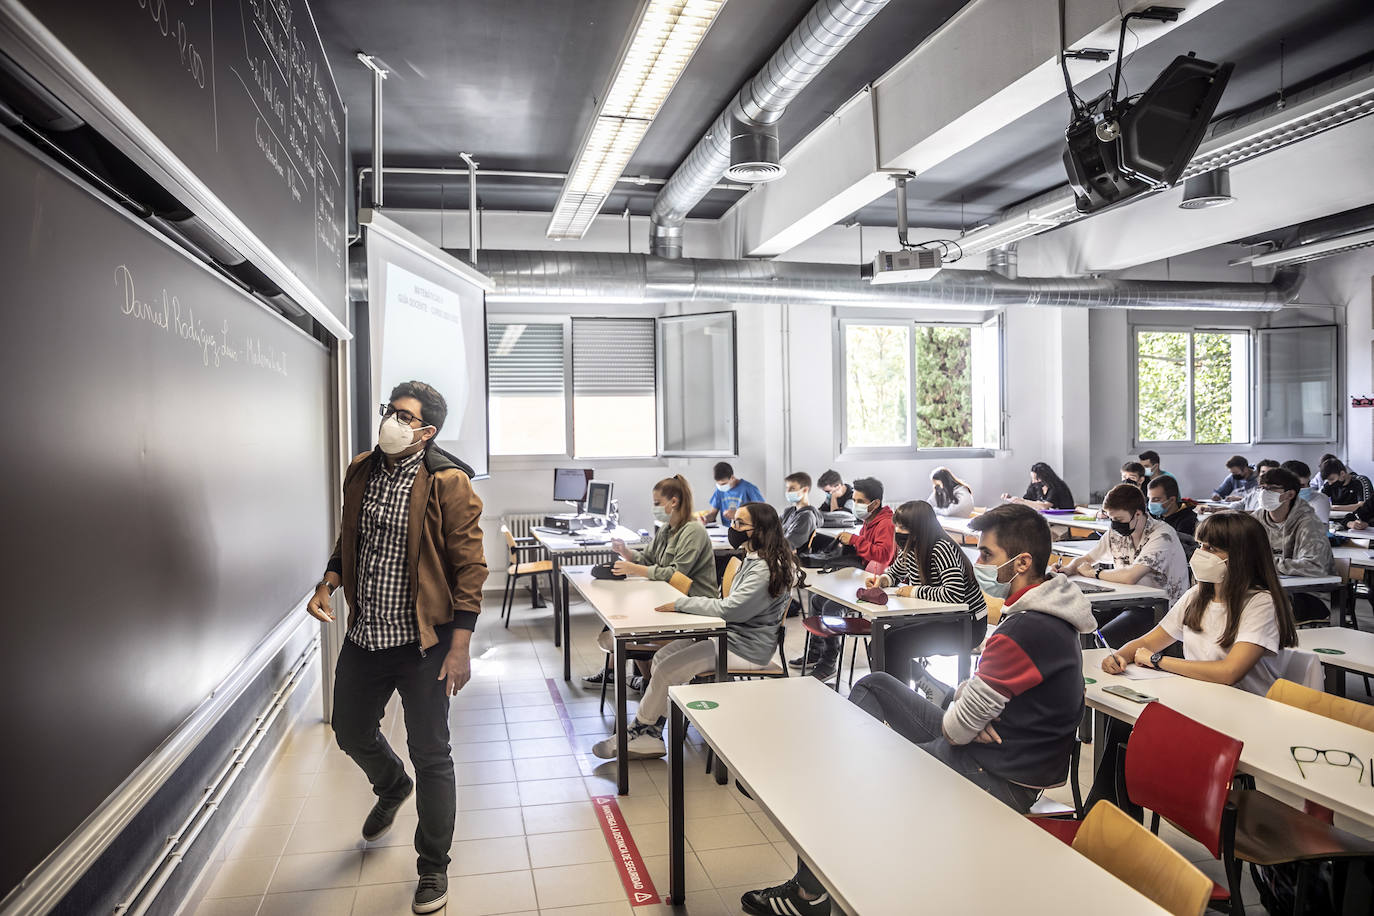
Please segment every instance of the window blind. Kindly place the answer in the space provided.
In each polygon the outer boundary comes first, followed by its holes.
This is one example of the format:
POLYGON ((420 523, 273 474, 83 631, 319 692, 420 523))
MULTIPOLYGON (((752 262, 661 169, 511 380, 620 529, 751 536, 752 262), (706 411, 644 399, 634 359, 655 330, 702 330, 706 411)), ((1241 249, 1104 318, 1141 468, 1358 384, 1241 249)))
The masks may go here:
POLYGON ((573 377, 574 397, 655 396, 655 323, 653 319, 590 319, 574 318, 573 323, 573 377))
POLYGON ((563 323, 492 323, 488 325, 489 392, 494 396, 561 396, 564 392, 565 371, 563 323))

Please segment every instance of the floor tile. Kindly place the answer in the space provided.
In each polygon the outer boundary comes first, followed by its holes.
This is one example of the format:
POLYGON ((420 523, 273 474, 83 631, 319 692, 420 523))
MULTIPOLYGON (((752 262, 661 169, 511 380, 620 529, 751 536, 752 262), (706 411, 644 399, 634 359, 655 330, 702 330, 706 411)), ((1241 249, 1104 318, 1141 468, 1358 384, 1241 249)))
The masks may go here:
POLYGON ((541 909, 621 901, 625 899, 624 885, 615 866, 608 862, 533 869, 533 873, 536 892, 541 909))
POLYGON ((589 799, 587 788, 582 779, 574 778, 532 780, 518 783, 520 802, 523 806, 532 806, 583 801, 589 799))
POLYGON ((357 886, 363 855, 362 850, 349 850, 318 853, 282 856, 268 889, 269 894, 287 893, 296 891, 357 886))
POLYGON ((192 911, 193 916, 255 916, 262 899, 260 894, 244 897, 207 898, 201 901, 199 905, 192 911))
POLYGON ((294 798, 268 804, 254 798, 246 803, 244 812, 239 821, 240 826, 259 826, 290 825, 294 823, 307 800, 306 798, 294 798))
POLYGON ((520 740, 540 738, 565 737, 562 723, 558 719, 511 723, 505 726, 511 740, 520 740))
POLYGON ((567 738, 563 737, 510 740, 511 755, 515 759, 543 758, 572 755, 577 752, 567 738))
POLYGON ((448 872, 451 876, 465 876, 527 870, 530 865, 526 837, 522 835, 496 837, 455 842, 450 855, 451 860, 448 872))
POLYGON ((527 838, 530 864, 534 869, 579 864, 585 864, 608 861, 612 857, 601 829, 584 830, 533 835, 527 838))
MULTIPOLYGON (((684 881, 685 890, 689 893, 696 891, 710 890, 713 886, 707 873, 696 855, 688 851, 684 857, 685 868, 684 881)), ((667 895, 670 886, 669 859, 667 853, 662 855, 644 856, 644 861, 657 892, 661 895, 667 895)))
POLYGON ((458 787, 458 808, 459 812, 509 807, 518 807, 521 803, 518 784, 514 782, 502 782, 458 787))
POLYGON ((276 856, 230 860, 223 863, 207 888, 204 897, 209 898, 261 895, 267 891, 278 862, 276 856))
POLYGON ((513 782, 517 778, 514 764, 509 760, 496 760, 464 763, 455 763, 455 775, 458 786, 475 785, 504 782, 513 782))
POLYGON ((589 829, 599 826, 594 809, 589 800, 580 803, 558 804, 527 807, 520 809, 524 818, 524 831, 527 835, 589 829))
POLYGON ((507 726, 502 722, 492 724, 469 724, 452 727, 450 731, 450 742, 455 745, 473 743, 499 741, 507 740, 507 726))
POLYGON ((352 912, 357 887, 348 887, 266 895, 257 916, 338 916, 352 912))
POLYGON ((698 851, 764 844, 767 840, 748 814, 742 814, 703 818, 687 817, 685 833, 693 848, 698 851))
POLYGON ((537 908, 537 901, 530 870, 521 870, 492 874, 450 877, 449 892, 450 900, 461 901, 461 909, 457 911, 464 916, 485 916, 526 911, 537 908))
POLYGON ((512 757, 510 743, 505 741, 496 741, 457 745, 452 747, 453 759, 459 763, 481 762, 508 759, 512 757))
POLYGON ((268 825, 236 828, 226 839, 224 849, 226 859, 274 857, 281 855, 292 830, 291 825, 268 825))
POLYGON ((752 881, 760 882, 760 886, 776 884, 789 879, 795 871, 794 866, 782 858, 771 844, 766 843, 760 845, 713 849, 695 849, 696 855, 712 885, 716 887, 728 887, 752 881))
POLYGON ((476 840, 497 837, 518 836, 524 833, 521 808, 512 807, 460 812, 456 820, 454 837, 456 841, 476 840))
POLYGON ((518 759, 513 762, 516 781, 524 782, 536 780, 577 777, 581 777, 581 769, 576 758, 572 756, 546 756, 518 759))

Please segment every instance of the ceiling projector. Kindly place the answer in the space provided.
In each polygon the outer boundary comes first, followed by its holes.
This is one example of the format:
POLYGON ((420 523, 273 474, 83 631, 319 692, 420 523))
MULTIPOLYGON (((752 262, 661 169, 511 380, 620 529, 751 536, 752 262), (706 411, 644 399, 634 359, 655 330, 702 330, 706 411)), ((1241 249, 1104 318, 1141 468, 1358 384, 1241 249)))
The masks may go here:
POLYGON ((891 252, 879 252, 873 262, 871 281, 874 285, 924 281, 932 279, 940 270, 943 262, 940 251, 923 248, 912 248, 891 252))

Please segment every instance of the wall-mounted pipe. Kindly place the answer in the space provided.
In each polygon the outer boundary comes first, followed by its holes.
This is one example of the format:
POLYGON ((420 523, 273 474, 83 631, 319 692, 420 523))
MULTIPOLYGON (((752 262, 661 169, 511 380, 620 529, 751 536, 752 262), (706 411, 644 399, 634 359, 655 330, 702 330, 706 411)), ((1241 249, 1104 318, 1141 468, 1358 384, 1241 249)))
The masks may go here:
POLYGON ((372 189, 372 208, 381 209, 383 205, 384 168, 382 166, 383 140, 383 82, 387 75, 388 71, 379 59, 358 50, 355 55, 373 73, 373 140, 372 159, 374 166, 378 167, 372 189))
POLYGON ((477 162, 467 153, 462 151, 459 155, 468 166, 468 181, 469 203, 468 209, 469 221, 469 262, 475 264, 478 250, 478 220, 477 197, 477 162))

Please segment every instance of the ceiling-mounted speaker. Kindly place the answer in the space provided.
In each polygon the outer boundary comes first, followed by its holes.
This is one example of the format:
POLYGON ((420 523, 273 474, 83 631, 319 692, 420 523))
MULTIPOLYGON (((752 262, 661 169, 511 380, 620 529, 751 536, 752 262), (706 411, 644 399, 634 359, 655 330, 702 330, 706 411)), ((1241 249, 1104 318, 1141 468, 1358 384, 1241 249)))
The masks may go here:
POLYGON ((755 126, 735 121, 733 127, 730 145, 731 163, 724 173, 727 178, 746 183, 764 183, 782 178, 786 171, 780 163, 780 148, 776 125, 755 126))
POLYGON ((1192 210, 1214 208, 1235 202, 1230 190, 1229 169, 1220 168, 1215 170, 1187 179, 1184 186, 1183 197, 1179 205, 1182 209, 1192 210))

